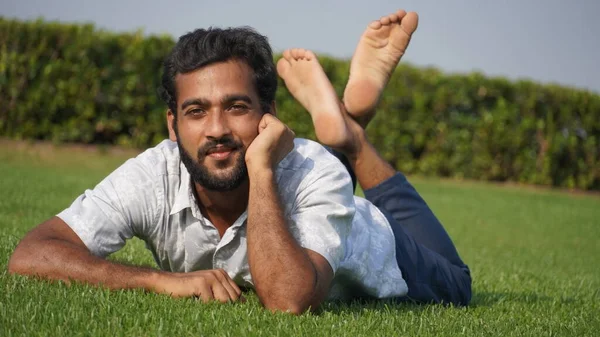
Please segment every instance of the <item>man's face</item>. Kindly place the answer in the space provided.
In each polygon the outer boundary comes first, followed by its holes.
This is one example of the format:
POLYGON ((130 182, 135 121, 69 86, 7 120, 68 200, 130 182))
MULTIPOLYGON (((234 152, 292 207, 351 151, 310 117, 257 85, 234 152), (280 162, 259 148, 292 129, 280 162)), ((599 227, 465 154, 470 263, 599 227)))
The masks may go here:
POLYGON ((189 73, 177 75, 175 80, 177 93, 177 133, 172 129, 173 117, 169 115, 170 138, 177 141, 182 160, 195 182, 210 190, 225 191, 235 189, 248 178, 245 160, 246 149, 258 134, 258 126, 263 114, 252 77, 253 73, 250 67, 244 62, 231 60, 226 62, 215 63, 189 73))

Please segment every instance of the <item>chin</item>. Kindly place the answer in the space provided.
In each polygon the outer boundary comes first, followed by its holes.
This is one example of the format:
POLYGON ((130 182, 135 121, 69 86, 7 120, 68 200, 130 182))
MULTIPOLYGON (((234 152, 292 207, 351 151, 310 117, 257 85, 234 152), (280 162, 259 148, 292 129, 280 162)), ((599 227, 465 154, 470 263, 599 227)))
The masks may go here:
POLYGON ((248 179, 247 168, 244 161, 236 157, 232 157, 227 160, 220 163, 207 163, 210 165, 198 165, 195 177, 193 174, 193 179, 202 186, 207 189, 215 191, 230 191, 235 189, 244 183, 248 179))

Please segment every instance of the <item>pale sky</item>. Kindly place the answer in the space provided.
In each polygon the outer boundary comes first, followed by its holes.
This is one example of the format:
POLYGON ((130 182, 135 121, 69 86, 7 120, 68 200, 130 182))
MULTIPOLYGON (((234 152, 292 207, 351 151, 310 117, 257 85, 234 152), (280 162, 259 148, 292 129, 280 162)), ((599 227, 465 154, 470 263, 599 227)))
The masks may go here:
POLYGON ((212 26, 222 27, 248 25, 268 36, 275 51, 293 47, 301 47, 311 49, 318 53, 347 58, 351 56, 359 36, 370 21, 400 8, 417 11, 420 16, 420 25, 403 60, 419 66, 434 65, 444 71, 465 73, 476 70, 489 75, 500 75, 511 79, 526 78, 584 88, 600 93, 600 0, 436 0, 416 0, 396 1, 374 0, 304 0, 300 1, 268 0, 241 1, 215 0, 146 1, 136 0, 0 0, 0 16, 27 19, 42 18, 67 22, 92 22, 98 27, 114 31, 131 31, 142 29, 146 34, 163 33, 177 37, 196 28, 212 26))

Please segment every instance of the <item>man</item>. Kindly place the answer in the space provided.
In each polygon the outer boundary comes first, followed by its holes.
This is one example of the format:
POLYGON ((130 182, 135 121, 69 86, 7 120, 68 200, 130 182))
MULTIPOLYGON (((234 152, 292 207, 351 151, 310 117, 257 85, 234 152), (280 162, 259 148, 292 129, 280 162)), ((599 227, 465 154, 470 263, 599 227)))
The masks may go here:
POLYGON ((424 302, 469 303, 470 297, 470 274, 441 225, 403 175, 395 172, 367 141, 364 130, 374 112, 375 105, 392 72, 404 52, 417 25, 417 14, 399 11, 370 24, 357 46, 343 103, 339 102, 314 53, 299 49, 287 50, 276 68, 292 94, 311 114, 319 141, 330 148, 348 167, 315 142, 294 138, 294 133, 276 118, 274 100, 277 81, 268 40, 249 29, 199 30, 182 36, 165 62, 162 95, 168 106, 167 117, 170 139, 126 162, 92 190, 85 191, 69 208, 33 229, 16 248, 9 262, 9 272, 67 281, 76 280, 115 289, 140 288, 177 297, 197 296, 205 300, 236 301, 241 297, 240 287, 254 288, 265 308, 300 313, 317 307, 325 298, 394 297, 424 302), (146 241, 161 270, 132 267, 104 260, 134 235, 146 241), (350 174, 355 174, 369 201, 354 197, 350 174))

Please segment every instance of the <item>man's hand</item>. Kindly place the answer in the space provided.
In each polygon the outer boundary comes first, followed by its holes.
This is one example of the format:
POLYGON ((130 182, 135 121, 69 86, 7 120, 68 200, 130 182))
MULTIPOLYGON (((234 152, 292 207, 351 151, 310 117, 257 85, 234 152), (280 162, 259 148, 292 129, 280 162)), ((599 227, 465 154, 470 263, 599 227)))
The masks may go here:
POLYGON ((316 309, 326 296, 333 277, 333 271, 325 258, 318 254, 302 247, 290 233, 279 196, 274 172, 277 164, 294 149, 294 132, 272 115, 266 113, 259 124, 258 130, 259 134, 247 149, 245 158, 250 179, 247 232, 248 261, 256 292, 262 304, 270 310, 279 310, 299 314, 310 308, 316 309))
POLYGON ((205 302, 216 300, 221 302, 236 301, 241 298, 241 290, 223 269, 209 270, 186 273, 170 273, 147 268, 123 265, 92 255, 85 245, 73 230, 61 219, 54 217, 39 225, 25 236, 16 248, 9 261, 8 270, 11 274, 31 275, 54 280, 61 280, 65 282, 78 281, 101 286, 111 289, 141 289, 170 295, 174 297, 199 297, 205 302))
POLYGON ((294 147, 294 139, 295 135, 293 131, 283 123, 271 114, 265 113, 260 122, 258 128, 259 135, 254 140, 248 148, 246 152, 245 158, 249 171, 269 169, 274 169, 279 163, 294 147))
POLYGON ((236 284, 223 269, 217 269, 215 270, 207 270, 184 273, 159 273, 155 283, 155 288, 156 292, 170 295, 174 297, 196 297, 201 298, 204 303, 215 300, 225 303, 231 301, 236 301, 241 298, 243 300, 240 289, 236 284))

